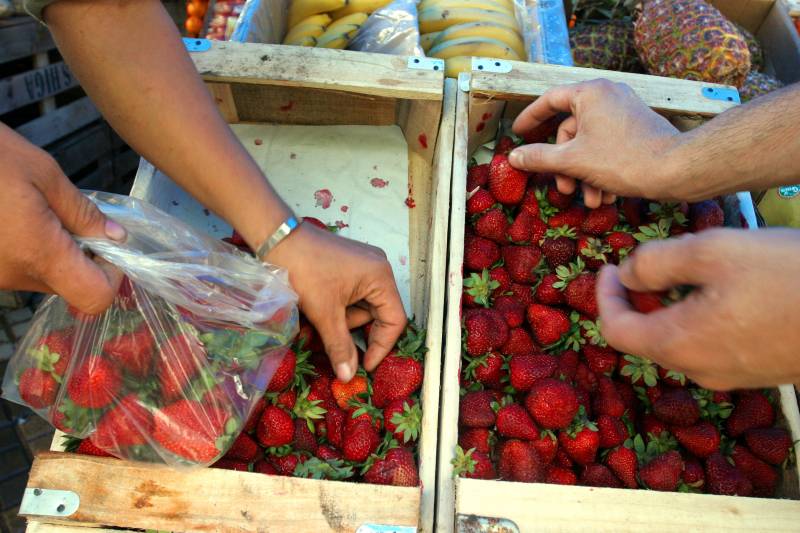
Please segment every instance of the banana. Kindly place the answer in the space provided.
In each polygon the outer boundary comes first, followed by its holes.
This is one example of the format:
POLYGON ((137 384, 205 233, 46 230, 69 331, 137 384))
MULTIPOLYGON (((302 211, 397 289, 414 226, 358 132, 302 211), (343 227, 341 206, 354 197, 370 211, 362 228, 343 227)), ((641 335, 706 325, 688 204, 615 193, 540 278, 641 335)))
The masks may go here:
POLYGON ((334 20, 336 20, 348 15, 361 12, 369 14, 380 8, 381 8, 390 3, 391 0, 346 0, 346 5, 331 14, 334 20))
POLYGON ((312 24, 321 26, 326 27, 332 22, 332 18, 328 14, 322 13, 324 14, 313 15, 306 18, 300 21, 297 25, 304 24, 312 24))
POLYGON ((421 10, 419 14, 419 28, 421 33, 428 33, 445 30, 450 26, 472 22, 489 22, 509 27, 516 30, 518 26, 515 18, 506 13, 482 9, 462 8, 445 9, 438 7, 432 7, 430 8, 421 10))
POLYGON ((347 0, 292 0, 289 10, 288 21, 288 27, 292 28, 305 19, 311 16, 336 10, 345 6, 347 0))
POLYGON ((326 30, 326 32, 317 39, 317 47, 326 48, 344 49, 349 43, 358 31, 360 25, 350 24, 346 24, 335 28, 326 30))
POLYGON ((442 32, 431 32, 433 33, 421 34, 420 37, 420 45, 426 53, 427 53, 434 43, 438 35, 442 32))
POLYGON ((282 44, 297 46, 312 47, 316 46, 317 40, 314 36, 307 36, 300 38, 296 39, 290 42, 285 42, 282 44))
POLYGON ((434 41, 433 46, 455 39, 470 37, 481 37, 495 39, 507 45, 521 58, 527 57, 523 40, 516 31, 506 26, 485 22, 471 22, 452 26, 440 32, 434 41))
POLYGON ((424 0, 420 5, 421 10, 430 8, 453 9, 458 8, 481 9, 503 12, 513 17, 515 14, 514 8, 505 3, 500 0, 424 0))
POLYGON ((456 56, 473 56, 494 58, 499 59, 518 60, 521 58, 509 46, 499 40, 480 37, 467 37, 447 41, 433 47, 428 53, 429 56, 443 59, 447 59, 456 56))
POLYGON ((445 76, 448 78, 458 78, 458 75, 463 72, 471 72, 471 68, 472 56, 454 56, 445 60, 445 76))
POLYGON ((335 20, 327 27, 327 31, 338 27, 344 25, 352 24, 360 27, 368 18, 368 14, 361 12, 357 13, 354 13, 335 20))
POLYGON ((325 26, 309 23, 300 23, 289 31, 284 39, 283 44, 291 45, 296 44, 296 41, 309 37, 318 37, 324 33, 326 29, 325 26))

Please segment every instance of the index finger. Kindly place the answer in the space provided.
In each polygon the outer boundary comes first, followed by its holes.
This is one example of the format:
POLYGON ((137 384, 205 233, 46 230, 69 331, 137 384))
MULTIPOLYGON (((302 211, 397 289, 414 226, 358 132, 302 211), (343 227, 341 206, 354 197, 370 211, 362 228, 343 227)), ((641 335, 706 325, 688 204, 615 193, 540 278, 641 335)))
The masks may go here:
POLYGON ((375 318, 370 333, 367 350, 364 357, 364 366, 367 371, 373 371, 393 348, 405 329, 407 322, 407 318, 393 277, 389 274, 388 278, 381 279, 372 290, 363 299, 371 306, 372 314, 375 318))
POLYGON ((555 87, 548 90, 519 114, 512 125, 512 130, 515 134, 520 135, 539 126, 549 119, 562 112, 569 113, 573 113, 573 104, 576 98, 580 84, 572 84, 555 87))

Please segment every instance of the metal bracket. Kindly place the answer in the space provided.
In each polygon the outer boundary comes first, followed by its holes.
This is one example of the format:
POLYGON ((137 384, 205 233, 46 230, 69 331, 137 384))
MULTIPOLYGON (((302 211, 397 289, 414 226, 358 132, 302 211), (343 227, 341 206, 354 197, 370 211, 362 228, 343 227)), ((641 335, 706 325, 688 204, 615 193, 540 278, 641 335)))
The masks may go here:
POLYGON ((472 515, 456 514, 456 533, 520 533, 519 527, 512 521, 508 519, 472 515))
POLYGON ((26 488, 23 497, 19 510, 19 514, 24 515, 28 515, 58 517, 66 517, 72 515, 78 510, 80 502, 80 496, 72 491, 48 489, 36 488, 26 488))
POLYGON ((458 76, 458 86, 460 91, 466 92, 470 92, 471 78, 471 73, 461 72, 458 76))
POLYGON ((409 57, 408 60, 407 67, 410 69, 431 70, 436 71, 444 71, 445 67, 445 63, 444 60, 436 58, 420 57, 409 57))
POLYGON ((495 73, 507 73, 512 71, 512 64, 508 61, 490 58, 474 57, 472 59, 472 71, 477 71, 495 73))
POLYGON ((356 531, 356 533, 417 533, 417 527, 407 526, 395 526, 379 524, 362 524, 356 531))
POLYGON ((188 52, 203 52, 207 51, 211 49, 211 41, 207 39, 194 38, 190 38, 184 37, 183 40, 185 46, 188 52))
POLYGON ((709 87, 702 87, 702 95, 707 98, 714 100, 725 101, 740 104, 741 102, 739 94, 736 89, 709 87))

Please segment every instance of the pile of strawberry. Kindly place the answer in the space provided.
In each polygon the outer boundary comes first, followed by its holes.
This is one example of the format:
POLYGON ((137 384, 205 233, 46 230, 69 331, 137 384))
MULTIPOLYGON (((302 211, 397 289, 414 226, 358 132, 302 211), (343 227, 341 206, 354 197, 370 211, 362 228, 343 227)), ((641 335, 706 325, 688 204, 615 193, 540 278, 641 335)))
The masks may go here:
MULTIPOLYGON (((595 294, 596 271, 606 263, 620 264, 642 242, 723 225, 723 212, 717 201, 659 204, 629 198, 591 210, 584 208, 580 196, 559 194, 551 176, 524 173, 510 166, 507 154, 516 142, 505 136, 498 143, 491 163, 471 166, 468 172, 462 308, 463 342, 459 420, 459 444, 453 462, 456 474, 472 478, 735 495, 773 496, 780 481, 780 469, 790 459, 791 437, 777 422, 774 396, 764 391, 713 392, 701 388, 680 374, 633 355, 618 353, 600 335, 595 294)), ((659 294, 629 293, 632 304, 641 312, 654 312, 681 297, 682 289, 659 294)))

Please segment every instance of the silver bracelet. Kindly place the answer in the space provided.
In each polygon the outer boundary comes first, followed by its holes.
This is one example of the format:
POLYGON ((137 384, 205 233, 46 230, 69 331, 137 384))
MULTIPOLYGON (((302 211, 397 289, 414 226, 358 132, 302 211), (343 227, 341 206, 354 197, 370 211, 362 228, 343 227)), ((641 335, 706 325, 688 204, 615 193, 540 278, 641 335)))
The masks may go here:
POLYGON ((294 215, 290 215, 276 230, 259 248, 257 251, 257 257, 261 259, 283 240, 295 230, 300 224, 294 215))

